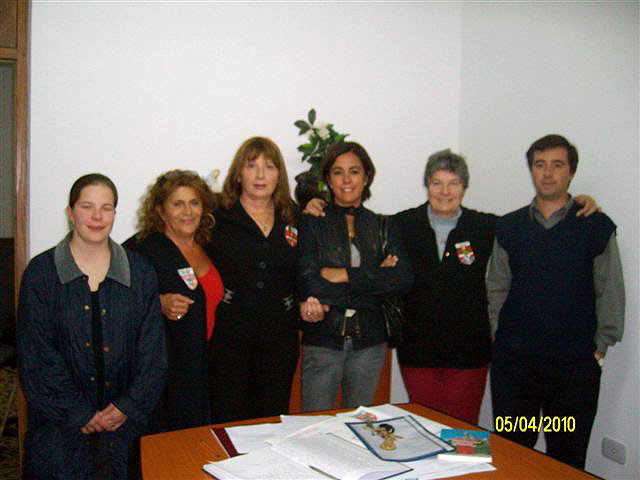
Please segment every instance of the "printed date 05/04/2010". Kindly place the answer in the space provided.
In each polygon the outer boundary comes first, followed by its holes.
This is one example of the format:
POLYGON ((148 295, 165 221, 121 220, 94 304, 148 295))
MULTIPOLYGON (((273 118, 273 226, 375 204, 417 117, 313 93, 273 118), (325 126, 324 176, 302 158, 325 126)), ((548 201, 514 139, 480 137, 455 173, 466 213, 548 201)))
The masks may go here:
POLYGON ((523 432, 529 431, 544 432, 573 432, 575 429, 575 418, 571 416, 560 417, 556 416, 527 417, 523 416, 499 416, 495 418, 495 430, 497 433, 506 432, 514 432, 518 431, 523 432))

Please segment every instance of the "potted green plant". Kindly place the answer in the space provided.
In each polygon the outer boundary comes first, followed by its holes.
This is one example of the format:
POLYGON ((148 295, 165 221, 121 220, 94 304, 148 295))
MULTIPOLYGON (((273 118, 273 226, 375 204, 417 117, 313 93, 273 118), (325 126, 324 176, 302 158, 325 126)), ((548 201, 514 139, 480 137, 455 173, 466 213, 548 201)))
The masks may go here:
POLYGON ((331 146, 344 140, 350 134, 343 134, 336 132, 331 123, 316 122, 316 112, 313 108, 308 112, 307 120, 297 120, 293 123, 299 130, 298 134, 306 136, 308 141, 298 146, 297 150, 302 153, 302 163, 307 162, 311 165, 308 170, 299 174, 295 177, 296 183, 294 194, 299 205, 303 207, 313 198, 329 199, 330 192, 322 177, 321 164, 326 152, 331 146))

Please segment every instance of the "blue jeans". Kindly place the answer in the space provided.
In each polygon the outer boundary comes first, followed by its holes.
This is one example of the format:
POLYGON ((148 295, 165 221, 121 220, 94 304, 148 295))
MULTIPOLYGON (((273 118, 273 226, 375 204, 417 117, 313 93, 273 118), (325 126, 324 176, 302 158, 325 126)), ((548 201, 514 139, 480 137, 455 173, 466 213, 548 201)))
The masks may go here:
POLYGON ((329 348, 310 345, 303 345, 302 359, 302 406, 304 411, 313 411, 334 408, 339 386, 343 386, 342 408, 348 408, 372 404, 379 381, 380 375, 385 359, 387 347, 386 343, 354 351, 351 338, 345 338, 342 351, 329 348))

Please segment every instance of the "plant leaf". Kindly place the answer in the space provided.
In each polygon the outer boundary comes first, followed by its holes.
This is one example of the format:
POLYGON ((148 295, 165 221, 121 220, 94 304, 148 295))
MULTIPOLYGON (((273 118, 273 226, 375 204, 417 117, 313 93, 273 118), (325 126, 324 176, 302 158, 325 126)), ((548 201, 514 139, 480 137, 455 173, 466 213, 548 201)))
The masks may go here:
POLYGON ((316 117, 316 113, 315 109, 312 108, 308 113, 308 119, 310 124, 312 125, 315 123, 316 117))
POLYGON ((311 128, 309 124, 303 120, 298 120, 294 122, 294 125, 300 129, 299 135, 306 133, 310 128, 311 128))

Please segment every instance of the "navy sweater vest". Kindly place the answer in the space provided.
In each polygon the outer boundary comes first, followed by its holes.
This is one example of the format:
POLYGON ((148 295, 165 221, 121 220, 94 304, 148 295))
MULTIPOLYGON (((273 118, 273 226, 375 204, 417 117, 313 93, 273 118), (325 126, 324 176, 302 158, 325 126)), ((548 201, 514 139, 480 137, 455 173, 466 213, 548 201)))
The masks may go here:
POLYGON ((574 205, 563 220, 548 231, 530 216, 529 206, 508 214, 496 222, 496 239, 508 253, 512 279, 510 291, 500 313, 495 345, 519 354, 569 360, 590 357, 595 350, 594 337, 597 325, 593 276, 593 259, 604 251, 615 228, 613 223, 605 214, 597 213, 585 218, 575 216, 579 206, 574 205))

